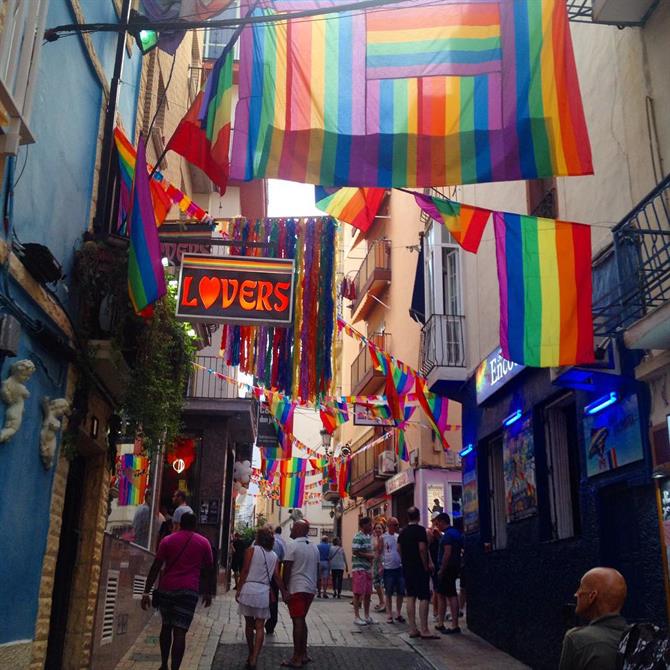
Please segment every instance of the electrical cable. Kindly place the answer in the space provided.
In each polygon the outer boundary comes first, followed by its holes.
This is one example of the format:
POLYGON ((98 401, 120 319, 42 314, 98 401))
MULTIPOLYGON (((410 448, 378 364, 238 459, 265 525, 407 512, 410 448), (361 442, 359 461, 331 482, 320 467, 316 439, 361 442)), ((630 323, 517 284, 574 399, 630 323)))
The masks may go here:
POLYGON ((156 110, 152 119, 147 133, 147 137, 151 137, 152 130, 155 122, 157 118, 162 106, 166 99, 167 94, 172 78, 174 70, 176 59, 176 52, 173 56, 167 82, 163 89, 162 94, 159 100, 158 99, 156 110))

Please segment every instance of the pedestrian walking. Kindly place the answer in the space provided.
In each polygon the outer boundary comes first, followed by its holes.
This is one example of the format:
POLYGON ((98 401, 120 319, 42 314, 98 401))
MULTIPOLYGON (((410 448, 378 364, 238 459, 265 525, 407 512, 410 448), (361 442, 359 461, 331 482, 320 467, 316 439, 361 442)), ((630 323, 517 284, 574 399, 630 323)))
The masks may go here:
POLYGON ((570 629, 564 636, 559 670, 604 670, 617 667, 617 652, 620 640, 627 627, 625 619, 620 615, 627 593, 626 581, 619 572, 611 568, 598 567, 590 570, 583 575, 575 595, 577 601, 575 613, 587 621, 588 625, 570 629))
POLYGON ((386 603, 383 588, 383 553, 384 549, 383 544, 382 537, 385 532, 385 528, 382 523, 378 522, 374 524, 372 536, 373 547, 373 551, 375 555, 372 566, 373 584, 373 589, 378 598, 378 603, 374 608, 374 612, 384 612, 386 609, 386 603))
POLYGON ((270 604, 274 595, 271 588, 273 579, 282 595, 287 598, 286 591, 279 570, 279 558, 273 550, 275 539, 271 529, 264 527, 256 531, 255 544, 247 549, 236 595, 240 614, 245 617, 245 632, 249 653, 246 665, 247 670, 255 670, 258 658, 264 642, 266 621, 270 618, 270 604))
POLYGON ((369 517, 360 517, 359 522, 359 532, 353 537, 352 548, 352 582, 354 615, 354 624, 362 626, 370 624, 374 621, 370 616, 370 603, 372 591, 372 564, 375 557, 371 535, 372 523, 369 517), (362 603, 365 616, 360 617, 360 609, 362 603))
MULTIPOLYGON (((438 565, 439 546, 442 535, 437 526, 436 518, 439 513, 434 513, 432 517, 430 529, 428 529, 428 548, 431 561, 434 565, 438 565)), ((434 570, 431 576, 431 585, 432 589, 431 600, 433 617, 433 621, 437 624, 439 620, 439 598, 437 590, 437 574, 434 570)))
POLYGON ((330 551, 331 547, 327 536, 323 535, 321 538, 321 542, 317 545, 320 557, 319 562, 319 570, 317 588, 317 597, 328 598, 327 589, 328 589, 330 574, 330 551))
POLYGON ((194 514, 194 512, 190 506, 186 503, 186 493, 179 489, 173 493, 172 501, 175 506, 175 509, 172 515, 173 532, 179 530, 182 515, 186 513, 194 514))
MULTIPOLYGON (((271 582, 272 597, 270 599, 270 618, 266 621, 265 630, 267 635, 273 635, 278 621, 279 584, 273 579, 271 582)), ((273 552, 277 555, 279 575, 282 575, 282 569, 286 548, 281 534, 282 530, 281 526, 277 526, 274 531, 274 539, 273 552)))
POLYGON ((307 654, 308 634, 308 628, 306 620, 307 614, 317 590, 317 584, 320 556, 318 548, 307 539, 310 526, 308 520, 300 519, 293 524, 291 531, 292 543, 287 546, 284 562, 284 580, 289 594, 287 603, 293 626, 293 654, 291 658, 282 662, 282 667, 289 667, 298 668, 312 660, 307 654))
POLYGON ((460 573, 463 544, 463 536, 456 528, 452 526, 450 516, 445 512, 438 514, 436 519, 437 525, 442 535, 439 548, 437 568, 437 590, 439 602, 437 630, 444 634, 456 634, 461 632, 459 625, 459 601, 456 583, 459 577, 460 573), (447 603, 451 614, 451 627, 445 628, 444 623, 447 603))
POLYGON ((388 521, 388 530, 382 535, 383 554, 382 558, 383 564, 383 578, 386 600, 387 623, 394 623, 393 610, 393 595, 396 595, 396 612, 395 621, 404 623, 405 619, 402 615, 402 607, 405 590, 401 559, 398 550, 398 537, 399 523, 396 517, 391 517, 388 521))
POLYGON ((333 539, 329 557, 333 587, 333 597, 340 599, 341 595, 344 572, 348 570, 348 565, 345 553, 340 540, 338 537, 333 539))
POLYGON ((407 509, 408 525, 400 533, 398 539, 398 546, 401 559, 407 597, 407 608, 410 630, 410 638, 439 639, 439 636, 431 634, 428 628, 428 615, 430 599, 430 574, 434 567, 430 558, 428 550, 428 539, 426 529, 420 525, 420 510, 414 506, 407 509), (416 604, 419 600, 419 622, 417 626, 416 613, 416 604))
POLYGON ((160 544, 146 581, 144 593, 141 600, 141 607, 146 610, 152 602, 151 590, 160 572, 160 577, 157 591, 154 595, 153 604, 159 608, 162 621, 160 636, 161 670, 168 670, 170 657, 172 670, 179 670, 185 650, 187 632, 190 626, 198 600, 201 570, 206 569, 205 590, 203 601, 205 607, 210 607, 214 590, 215 578, 213 567, 213 558, 210 543, 206 538, 195 532, 196 518, 194 514, 184 513, 181 517, 179 530, 164 538, 160 544))

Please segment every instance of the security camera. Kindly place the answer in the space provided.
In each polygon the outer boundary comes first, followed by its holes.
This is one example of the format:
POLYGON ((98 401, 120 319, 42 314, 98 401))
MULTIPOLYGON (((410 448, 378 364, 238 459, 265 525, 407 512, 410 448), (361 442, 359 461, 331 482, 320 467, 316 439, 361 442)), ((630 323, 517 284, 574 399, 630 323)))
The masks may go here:
POLYGON ((351 450, 350 447, 345 445, 341 449, 341 455, 344 456, 348 456, 351 454, 351 450))

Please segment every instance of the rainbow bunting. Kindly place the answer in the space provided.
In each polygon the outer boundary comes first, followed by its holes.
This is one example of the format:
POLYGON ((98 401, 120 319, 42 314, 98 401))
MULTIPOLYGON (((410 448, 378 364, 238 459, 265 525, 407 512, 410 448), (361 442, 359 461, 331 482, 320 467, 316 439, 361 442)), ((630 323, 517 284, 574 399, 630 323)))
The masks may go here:
POLYGON ((214 66, 203 89, 199 92, 187 113, 178 125, 167 146, 167 150, 173 150, 201 169, 219 188, 219 193, 223 195, 227 187, 229 171, 229 158, 233 89, 233 66, 234 58, 231 40, 214 66))
POLYGON ((503 357, 522 365, 545 367, 591 363, 594 359, 592 304, 591 232, 589 226, 550 219, 496 212, 494 218, 500 301, 500 341, 503 357))
POLYGON ((128 283, 130 299, 137 314, 141 314, 166 293, 166 287, 163 267, 161 261, 160 244, 151 200, 147 167, 144 137, 140 136, 137 153, 137 165, 131 198, 130 239, 128 263, 128 283))
POLYGON ((315 204, 317 208, 329 214, 340 221, 347 223, 364 232, 368 230, 374 221, 386 193, 386 189, 380 188, 356 188, 352 187, 336 188, 330 188, 315 186, 315 204))
POLYGON ((271 413, 275 419, 279 443, 284 451, 285 457, 290 457, 290 453, 292 445, 293 422, 296 403, 292 401, 288 398, 277 393, 273 393, 269 406, 271 413))
POLYGON ((304 503, 305 491, 305 479, 301 477, 282 477, 280 481, 279 500, 279 506, 291 508, 301 507, 304 503))
POLYGON ((119 491, 118 506, 137 505, 142 504, 148 481, 149 461, 147 457, 130 454, 125 454, 120 457, 118 484, 119 491))
POLYGON ((349 420, 348 407, 347 402, 334 401, 334 402, 320 405, 320 415, 323 427, 327 431, 329 435, 332 435, 336 428, 349 420))
POLYGON ((421 209, 435 220, 445 225, 458 244, 465 250, 473 253, 477 253, 484 230, 492 211, 482 208, 465 205, 445 199, 414 193, 415 200, 421 209))
POLYGON ((436 395, 428 391, 426 383, 423 379, 417 378, 416 386, 417 394, 417 398, 429 421, 435 434, 441 442, 444 450, 448 450, 450 447, 445 434, 454 427, 448 424, 449 402, 448 398, 436 395))
POLYGON ((409 460, 409 454, 407 448, 406 442, 405 429, 416 408, 415 406, 406 406, 404 409, 404 420, 399 424, 398 429, 396 443, 396 453, 399 459, 408 462, 409 460))
POLYGON ((385 376, 385 393, 391 414, 398 424, 404 420, 403 410, 405 399, 414 385, 416 377, 411 368, 400 361, 392 359, 390 355, 377 349, 373 346, 368 346, 374 368, 383 372, 385 376))
MULTIPOLYGON (((380 10, 345 12, 279 22, 255 23, 244 28, 241 41, 239 102, 235 114, 231 175, 240 181, 272 177, 327 186, 372 187, 402 187, 476 183, 592 173, 591 154, 575 66, 565 0, 510 0, 503 2, 441 2, 416 0, 380 10)), ((330 0, 261 0, 255 14, 262 15, 325 6, 330 0)))
POLYGON ((344 461, 339 464, 337 479, 338 483, 338 492, 341 498, 349 497, 350 491, 351 478, 352 466, 352 462, 351 457, 347 457, 344 461))

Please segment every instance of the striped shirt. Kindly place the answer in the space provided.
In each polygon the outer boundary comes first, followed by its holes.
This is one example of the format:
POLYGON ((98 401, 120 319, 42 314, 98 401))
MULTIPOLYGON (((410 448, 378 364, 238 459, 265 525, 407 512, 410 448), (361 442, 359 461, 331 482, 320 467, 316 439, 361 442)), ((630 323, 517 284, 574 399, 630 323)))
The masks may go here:
POLYGON ((352 547, 352 572, 357 571, 370 571, 372 566, 372 560, 356 555, 355 552, 359 551, 372 553, 372 536, 359 531, 353 538, 352 547))

